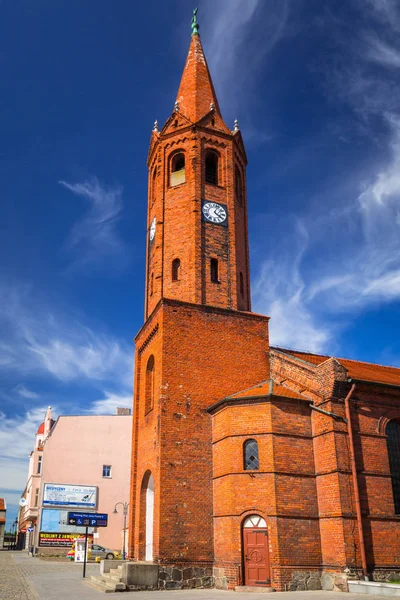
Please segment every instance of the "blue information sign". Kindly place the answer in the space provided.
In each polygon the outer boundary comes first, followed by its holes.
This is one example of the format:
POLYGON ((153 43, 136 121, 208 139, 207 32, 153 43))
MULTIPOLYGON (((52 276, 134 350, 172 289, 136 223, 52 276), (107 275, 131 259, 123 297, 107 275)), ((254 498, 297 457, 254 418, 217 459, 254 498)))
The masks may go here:
POLYGON ((108 523, 108 514, 94 513, 72 512, 68 512, 68 524, 77 526, 86 527, 106 527, 108 523))

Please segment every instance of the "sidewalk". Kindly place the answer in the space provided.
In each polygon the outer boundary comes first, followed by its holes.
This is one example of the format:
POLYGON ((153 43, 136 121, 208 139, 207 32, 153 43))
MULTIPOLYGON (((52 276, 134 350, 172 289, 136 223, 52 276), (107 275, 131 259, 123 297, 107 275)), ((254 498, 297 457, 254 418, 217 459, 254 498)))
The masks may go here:
MULTIPOLYGON (((105 594, 89 587, 83 582, 82 573, 82 564, 53 562, 30 557, 24 552, 2 552, 0 556, 0 600, 110 600, 116 596, 123 600, 245 600, 259 600, 271 597, 261 593, 240 593, 217 590, 199 590, 117 593, 105 594)), ((337 592, 306 591, 302 592, 282 592, 274 594, 272 598, 279 600, 365 600, 367 596, 356 594, 348 594, 337 592)), ((99 564, 88 564, 86 573, 88 577, 99 574, 99 564)), ((382 600, 382 596, 368 595, 371 600, 382 600)))

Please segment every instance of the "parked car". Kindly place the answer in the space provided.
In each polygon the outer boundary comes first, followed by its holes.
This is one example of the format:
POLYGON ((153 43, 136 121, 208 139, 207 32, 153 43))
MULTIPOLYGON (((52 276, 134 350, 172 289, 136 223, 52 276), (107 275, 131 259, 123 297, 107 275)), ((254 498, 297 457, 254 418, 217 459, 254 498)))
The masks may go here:
POLYGON ((93 544, 92 546, 91 553, 91 557, 94 558, 99 557, 103 559, 114 559, 115 555, 114 551, 103 547, 97 544, 93 544))

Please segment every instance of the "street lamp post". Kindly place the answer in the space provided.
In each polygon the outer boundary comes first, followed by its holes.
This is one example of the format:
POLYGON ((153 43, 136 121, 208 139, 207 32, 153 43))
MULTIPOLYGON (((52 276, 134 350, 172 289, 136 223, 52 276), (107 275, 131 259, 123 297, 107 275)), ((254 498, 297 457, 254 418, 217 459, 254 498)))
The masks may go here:
POLYGON ((17 543, 18 527, 18 521, 16 518, 13 524, 15 529, 14 545, 14 549, 15 551, 17 547, 17 543))
POLYGON ((123 527, 123 545, 122 554, 122 558, 124 561, 126 557, 125 550, 125 544, 126 528, 126 524, 128 511, 129 503, 127 502, 117 502, 115 505, 113 513, 116 514, 118 513, 117 508, 118 505, 122 505, 123 509, 124 524, 123 527))

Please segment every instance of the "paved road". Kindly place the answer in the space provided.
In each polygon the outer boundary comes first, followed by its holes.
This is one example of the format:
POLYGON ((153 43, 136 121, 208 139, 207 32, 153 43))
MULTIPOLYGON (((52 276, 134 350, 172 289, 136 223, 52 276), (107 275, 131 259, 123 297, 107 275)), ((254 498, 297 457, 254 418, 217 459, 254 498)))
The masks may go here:
MULTIPOLYGON (((261 593, 233 593, 217 590, 162 591, 156 592, 135 592, 128 595, 118 593, 104 594, 86 585, 82 579, 82 565, 47 561, 29 557, 25 552, 0 552, 0 600, 110 600, 116 596, 121 600, 128 598, 135 600, 223 600, 261 600, 272 596, 261 593)), ((279 600, 364 600, 368 598, 372 600, 382 600, 382 596, 371 595, 345 594, 338 592, 306 591, 304 592, 283 592, 274 594, 272 598, 279 600)), ((91 563, 87 568, 87 575, 99 574, 99 566, 91 563)))

